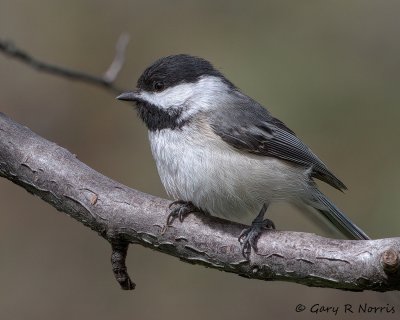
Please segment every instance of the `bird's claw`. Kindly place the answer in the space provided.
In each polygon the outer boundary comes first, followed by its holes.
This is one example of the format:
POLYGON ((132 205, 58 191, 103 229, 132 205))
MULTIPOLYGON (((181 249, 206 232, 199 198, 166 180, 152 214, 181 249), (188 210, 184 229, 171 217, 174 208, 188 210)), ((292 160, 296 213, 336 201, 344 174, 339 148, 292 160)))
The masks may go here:
POLYGON ((256 254, 258 251, 257 245, 257 241, 263 230, 270 229, 275 229, 275 225, 273 221, 269 219, 265 219, 260 222, 254 220, 250 227, 243 229, 238 238, 239 243, 240 241, 242 254, 247 260, 249 258, 252 248, 256 254))
POLYGON ((166 221, 167 226, 170 226, 177 217, 181 223, 183 221, 187 215, 193 212, 199 211, 191 202, 187 202, 182 200, 178 200, 169 204, 169 208, 172 211, 168 214, 167 219, 167 223, 166 221))

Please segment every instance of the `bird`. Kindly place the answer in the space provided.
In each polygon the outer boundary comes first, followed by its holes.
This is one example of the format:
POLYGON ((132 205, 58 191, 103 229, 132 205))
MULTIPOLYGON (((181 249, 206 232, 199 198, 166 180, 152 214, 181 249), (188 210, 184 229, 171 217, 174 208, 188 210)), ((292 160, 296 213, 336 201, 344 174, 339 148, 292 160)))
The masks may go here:
POLYGON ((257 240, 264 230, 276 228, 274 222, 264 216, 271 203, 286 202, 318 212, 345 235, 351 239, 366 240, 370 238, 330 201, 318 188, 315 178, 343 192, 347 188, 286 124, 272 115, 265 107, 241 91, 206 59, 186 54, 176 54, 160 58, 145 69, 139 78, 135 90, 120 94, 117 99, 134 103, 139 117, 147 127, 151 149, 161 181, 167 192, 175 201, 171 203, 167 226, 177 218, 182 222, 188 214, 197 211, 234 221, 249 217, 253 219, 251 225, 245 228, 238 237, 243 255, 248 258, 252 250, 257 253, 257 240))

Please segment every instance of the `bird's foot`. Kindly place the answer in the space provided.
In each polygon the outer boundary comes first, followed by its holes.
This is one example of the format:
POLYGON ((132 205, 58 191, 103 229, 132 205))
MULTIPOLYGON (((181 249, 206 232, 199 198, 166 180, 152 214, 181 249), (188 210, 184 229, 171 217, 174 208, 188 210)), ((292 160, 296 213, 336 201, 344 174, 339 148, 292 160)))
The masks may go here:
POLYGON ((199 212, 200 210, 190 202, 185 201, 181 200, 178 200, 173 202, 169 205, 169 209, 171 209, 171 211, 167 217, 167 221, 165 225, 170 226, 177 217, 181 223, 182 222, 188 214, 195 212, 199 212))
POLYGON ((263 219, 265 213, 267 209, 267 205, 264 205, 257 217, 253 221, 251 226, 243 230, 240 234, 238 239, 241 245, 242 255, 248 260, 250 255, 252 248, 256 254, 258 252, 257 245, 257 241, 263 230, 275 229, 275 225, 273 221, 269 219, 263 219))

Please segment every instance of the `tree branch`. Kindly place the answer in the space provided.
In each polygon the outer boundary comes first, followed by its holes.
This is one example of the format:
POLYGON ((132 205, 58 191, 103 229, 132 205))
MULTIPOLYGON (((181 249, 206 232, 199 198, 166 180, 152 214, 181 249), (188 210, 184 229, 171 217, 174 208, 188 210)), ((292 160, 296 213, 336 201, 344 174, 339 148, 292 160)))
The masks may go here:
POLYGON ((114 82, 118 75, 125 61, 125 51, 129 41, 129 36, 126 34, 121 34, 116 44, 115 56, 111 64, 102 77, 92 75, 76 70, 74 70, 40 61, 21 49, 17 47, 11 42, 0 39, 0 51, 10 57, 18 60, 40 71, 56 75, 73 80, 84 82, 94 85, 100 86, 114 93, 118 94, 125 90, 123 90, 115 86, 114 82))
POLYGON ((38 196, 52 205, 58 210, 64 212, 98 233, 112 244, 112 264, 114 273, 118 281, 124 289, 133 289, 134 285, 126 272, 125 259, 128 243, 136 243, 178 257, 183 261, 238 274, 245 277, 264 280, 277 280, 294 282, 309 286, 326 287, 358 291, 364 290, 385 291, 400 289, 399 254, 400 246, 400 238, 361 241, 339 240, 329 239, 311 234, 295 232, 269 231, 264 232, 258 242, 259 254, 251 253, 249 261, 243 258, 237 238, 244 226, 236 223, 200 214, 193 214, 187 217, 182 225, 178 220, 170 228, 164 228, 170 202, 127 187, 102 175, 81 162, 67 150, 38 136, 27 128, 14 122, 4 115, 0 113, 0 175, 21 186, 31 193, 38 196))

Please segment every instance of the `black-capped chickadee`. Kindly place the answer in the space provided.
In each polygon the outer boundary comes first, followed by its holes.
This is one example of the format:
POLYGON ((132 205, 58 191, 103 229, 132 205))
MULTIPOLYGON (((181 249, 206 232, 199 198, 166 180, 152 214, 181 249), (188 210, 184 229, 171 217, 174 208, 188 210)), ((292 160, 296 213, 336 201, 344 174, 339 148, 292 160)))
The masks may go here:
POLYGON ((152 153, 162 182, 168 194, 176 200, 167 221, 168 225, 176 216, 182 221, 185 215, 194 211, 201 211, 231 220, 239 220, 246 215, 257 216, 250 227, 245 229, 239 237, 244 255, 248 254, 252 247, 257 252, 256 240, 263 229, 274 228, 273 222, 263 217, 271 202, 284 201, 316 209, 334 225, 348 237, 356 239, 370 239, 367 235, 347 218, 318 188, 313 178, 321 180, 339 190, 345 190, 346 186, 330 172, 324 163, 281 121, 275 118, 257 102, 240 91, 236 86, 204 59, 183 54, 161 58, 148 67, 139 78, 136 90, 119 95, 116 99, 136 102, 139 115, 148 128, 152 153))

